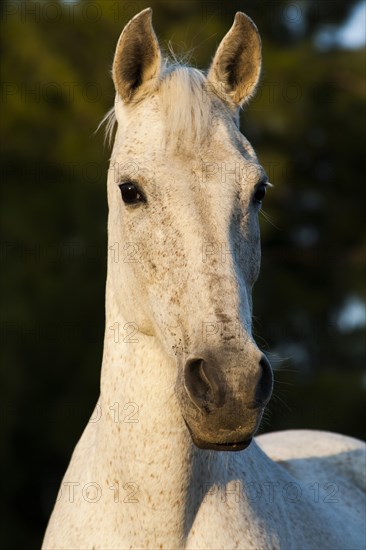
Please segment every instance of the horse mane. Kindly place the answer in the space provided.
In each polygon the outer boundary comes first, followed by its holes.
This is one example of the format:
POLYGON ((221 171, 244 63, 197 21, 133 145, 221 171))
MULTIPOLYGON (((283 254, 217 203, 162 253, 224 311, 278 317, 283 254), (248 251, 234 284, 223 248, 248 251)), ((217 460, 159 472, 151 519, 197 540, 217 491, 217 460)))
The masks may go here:
MULTIPOLYGON (((199 144, 208 135, 210 118, 214 93, 210 94, 205 75, 202 71, 176 62, 172 63, 165 62, 157 83, 156 92, 160 100, 165 117, 167 131, 166 140, 180 146, 184 143, 199 144)), ((97 129, 97 130, 105 123, 105 140, 111 148, 117 125, 117 120, 114 106, 104 116, 97 129)))
POLYGON ((115 109, 113 106, 104 116, 97 127, 96 132, 105 124, 105 130, 104 137, 105 143, 106 141, 111 148, 117 125, 117 121, 115 113, 115 109))

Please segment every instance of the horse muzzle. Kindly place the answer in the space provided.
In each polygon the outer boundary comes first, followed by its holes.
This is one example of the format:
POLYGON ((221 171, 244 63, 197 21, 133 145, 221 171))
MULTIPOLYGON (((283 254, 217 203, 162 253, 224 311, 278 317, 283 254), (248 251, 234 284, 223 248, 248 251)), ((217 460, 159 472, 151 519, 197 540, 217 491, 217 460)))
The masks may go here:
POLYGON ((176 389, 183 417, 191 435, 194 444, 199 448, 223 451, 237 451, 245 449, 250 443, 259 426, 264 410, 272 394, 273 378, 271 367, 266 357, 262 354, 257 362, 252 361, 235 353, 214 353, 206 351, 188 358, 178 375, 176 389))

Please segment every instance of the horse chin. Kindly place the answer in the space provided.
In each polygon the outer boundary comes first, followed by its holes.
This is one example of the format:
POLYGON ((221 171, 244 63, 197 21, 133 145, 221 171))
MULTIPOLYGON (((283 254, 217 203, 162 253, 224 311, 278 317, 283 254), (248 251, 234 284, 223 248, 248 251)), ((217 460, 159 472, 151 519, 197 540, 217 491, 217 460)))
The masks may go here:
POLYGON ((225 452, 229 452, 227 451, 234 452, 241 451, 245 449, 251 444, 252 438, 243 441, 222 443, 210 442, 206 441, 196 438, 191 434, 192 440, 195 445, 200 449, 205 450, 211 450, 225 452))
POLYGON ((231 440, 220 442, 222 441, 211 441, 203 438, 194 433, 185 419, 184 420, 187 427, 194 445, 198 448, 202 450, 211 450, 227 452, 229 451, 234 452, 241 451, 245 449, 249 446, 252 441, 253 437, 246 437, 242 439, 238 439, 235 441, 231 440))

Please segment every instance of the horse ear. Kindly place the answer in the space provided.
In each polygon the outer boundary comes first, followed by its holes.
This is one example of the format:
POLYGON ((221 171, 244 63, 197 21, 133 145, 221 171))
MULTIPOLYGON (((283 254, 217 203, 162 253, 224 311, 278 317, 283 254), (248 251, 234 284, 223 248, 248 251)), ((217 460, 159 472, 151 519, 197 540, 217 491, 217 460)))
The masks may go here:
POLYGON ((220 44, 215 55, 207 76, 209 83, 213 85, 216 92, 223 99, 232 107, 238 107, 248 100, 254 93, 260 76, 261 64, 261 40, 256 26, 252 20, 242 12, 237 12, 234 21, 233 25, 220 44))
POLYGON ((153 82, 155 78, 159 75, 161 62, 161 55, 158 42, 152 26, 152 8, 147 8, 139 13, 131 19, 122 32, 117 45, 113 63, 112 74, 115 87, 116 90, 124 102, 129 102, 136 93, 145 90, 147 85, 153 82))

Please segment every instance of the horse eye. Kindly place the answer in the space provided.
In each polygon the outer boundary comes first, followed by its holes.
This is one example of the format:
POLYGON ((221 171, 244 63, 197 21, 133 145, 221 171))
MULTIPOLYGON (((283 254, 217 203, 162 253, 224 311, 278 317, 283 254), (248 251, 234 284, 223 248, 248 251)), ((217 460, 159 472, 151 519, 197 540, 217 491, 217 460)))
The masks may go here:
POLYGON ((119 184, 123 201, 127 204, 136 204, 140 202, 144 202, 145 200, 142 194, 134 183, 130 182, 126 182, 119 184))
POLYGON ((253 202, 260 204, 264 198, 266 193, 266 184, 260 184, 257 188, 254 194, 253 200, 255 201, 253 202))

